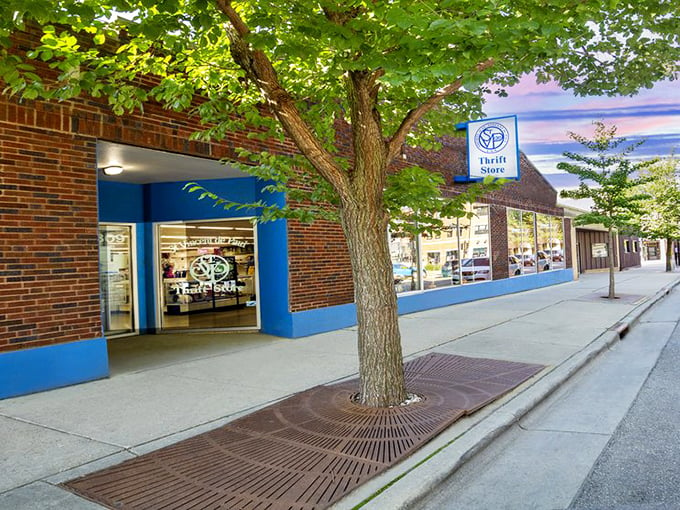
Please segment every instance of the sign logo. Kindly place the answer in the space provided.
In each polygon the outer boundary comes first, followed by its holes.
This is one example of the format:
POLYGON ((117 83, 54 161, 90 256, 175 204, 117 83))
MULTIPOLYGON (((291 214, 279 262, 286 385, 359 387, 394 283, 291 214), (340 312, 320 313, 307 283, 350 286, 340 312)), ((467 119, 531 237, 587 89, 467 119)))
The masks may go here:
POLYGON ((475 134, 474 139, 475 146, 482 152, 490 154, 496 153, 502 151, 508 143, 510 137, 507 129, 502 124, 495 122, 489 122, 482 125, 475 134))
POLYGON ((514 179, 519 179, 519 154, 517 134, 517 120, 516 115, 492 119, 467 122, 468 175, 468 180, 482 179, 488 176, 499 178, 514 179))
POLYGON ((231 267, 228 261, 223 257, 216 255, 202 255, 191 262, 189 270, 191 276, 198 281, 208 284, 214 284, 223 280, 230 274, 231 267))

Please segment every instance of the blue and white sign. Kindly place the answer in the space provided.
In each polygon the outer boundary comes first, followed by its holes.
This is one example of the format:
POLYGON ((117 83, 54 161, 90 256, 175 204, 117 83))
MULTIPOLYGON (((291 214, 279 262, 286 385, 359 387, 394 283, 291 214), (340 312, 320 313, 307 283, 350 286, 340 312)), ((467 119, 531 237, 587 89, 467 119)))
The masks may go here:
POLYGON ((519 166, 519 153, 517 133, 517 117, 513 115, 506 117, 467 122, 468 176, 469 180, 482 179, 488 176, 518 180, 520 175, 519 166))

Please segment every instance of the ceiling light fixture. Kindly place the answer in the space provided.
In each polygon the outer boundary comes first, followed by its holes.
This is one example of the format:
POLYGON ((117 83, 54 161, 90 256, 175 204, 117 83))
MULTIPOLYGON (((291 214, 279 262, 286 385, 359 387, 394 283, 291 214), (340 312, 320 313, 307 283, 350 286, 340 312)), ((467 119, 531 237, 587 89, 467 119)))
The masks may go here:
POLYGON ((113 176, 121 174, 123 171, 123 167, 119 165, 111 165, 113 166, 108 166, 103 168, 103 173, 108 176, 113 176))

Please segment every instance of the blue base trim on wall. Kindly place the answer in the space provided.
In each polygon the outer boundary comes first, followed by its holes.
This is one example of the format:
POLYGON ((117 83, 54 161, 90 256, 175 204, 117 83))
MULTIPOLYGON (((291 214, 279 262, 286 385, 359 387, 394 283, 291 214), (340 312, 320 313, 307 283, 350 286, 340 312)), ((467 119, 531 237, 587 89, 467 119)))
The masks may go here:
POLYGON ((530 290, 568 282, 573 280, 573 274, 572 269, 566 270, 557 270, 534 275, 527 275, 499 280, 433 290, 407 296, 399 297, 399 314, 406 314, 446 306, 530 290))
POLYGON ((291 316, 292 321, 290 333, 282 336, 293 338, 306 336, 331 331, 356 325, 356 309, 354 304, 349 304, 329 307, 293 313, 291 316))
POLYGON ((12 397, 80 383, 107 377, 109 374, 107 345, 105 337, 96 339, 39 347, 16 351, 0 353, 0 399, 12 397))
MULTIPOLYGON (((398 297, 399 315, 446 306, 540 288, 568 282, 573 280, 573 271, 569 269, 546 272, 536 275, 527 275, 519 277, 474 284, 437 289, 398 297)), ((292 318, 292 324, 289 332, 281 332, 280 336, 295 338, 331 331, 356 325, 356 312, 354 304, 348 304, 290 314, 292 318)))

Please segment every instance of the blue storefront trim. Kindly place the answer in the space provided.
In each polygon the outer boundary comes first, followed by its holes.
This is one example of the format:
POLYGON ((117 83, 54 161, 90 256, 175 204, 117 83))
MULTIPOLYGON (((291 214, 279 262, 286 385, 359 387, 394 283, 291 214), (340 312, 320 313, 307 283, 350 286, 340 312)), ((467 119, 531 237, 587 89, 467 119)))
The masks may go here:
MULTIPOLYGON (((174 182, 145 185, 114 185, 108 182, 100 182, 100 221, 124 221, 137 223, 138 272, 140 311, 140 330, 153 330, 157 326, 154 322, 155 307, 153 279, 149 277, 153 272, 153 224, 165 221, 184 221, 256 216, 257 210, 226 210, 183 190, 185 183, 174 182), (118 199, 123 195, 128 197, 124 203, 118 199)), ((279 220, 258 225, 258 263, 260 292, 258 296, 261 320, 260 329, 263 333, 290 338, 302 337, 356 325, 356 311, 354 303, 292 313, 289 310, 289 274, 287 221, 279 220)), ((563 283, 573 279, 572 269, 565 269, 470 285, 458 286, 400 295, 398 299, 399 313, 404 314, 563 283)), ((246 178, 202 181, 201 185, 227 199, 244 202, 262 201, 283 205, 286 196, 282 193, 268 193, 261 191, 268 183, 250 177, 246 178)))
POLYGON ((94 339, 27 349, 12 352, 0 353, 0 399, 71 385, 108 377, 109 373, 107 347, 105 338, 94 339))
MULTIPOLYGON (((467 302, 535 289, 568 282, 573 280, 573 272, 570 268, 542 273, 537 275, 530 275, 469 285, 451 287, 440 289, 436 289, 405 295, 398 297, 398 309, 400 315, 467 302)), ((356 311, 354 303, 313 310, 293 313, 289 334, 280 335, 294 338, 301 337, 331 331, 356 325, 356 311)))

